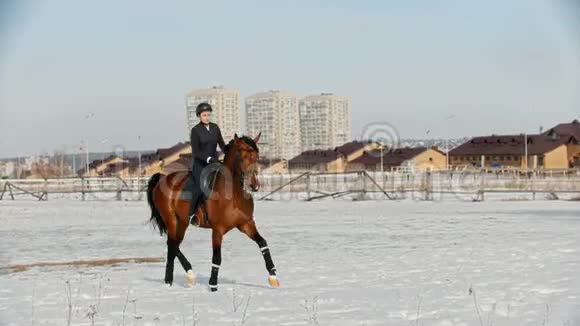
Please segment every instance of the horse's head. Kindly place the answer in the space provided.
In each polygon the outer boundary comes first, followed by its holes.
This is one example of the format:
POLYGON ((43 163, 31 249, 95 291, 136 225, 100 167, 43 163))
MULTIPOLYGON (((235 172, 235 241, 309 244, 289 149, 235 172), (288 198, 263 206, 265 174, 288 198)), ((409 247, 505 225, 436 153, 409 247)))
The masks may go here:
POLYGON ((250 189, 255 192, 259 190, 260 184, 257 177, 258 169, 259 150, 257 146, 261 133, 253 139, 246 136, 242 136, 238 137, 236 133, 233 140, 228 145, 228 152, 235 148, 238 160, 239 168, 244 183, 249 185, 250 189))

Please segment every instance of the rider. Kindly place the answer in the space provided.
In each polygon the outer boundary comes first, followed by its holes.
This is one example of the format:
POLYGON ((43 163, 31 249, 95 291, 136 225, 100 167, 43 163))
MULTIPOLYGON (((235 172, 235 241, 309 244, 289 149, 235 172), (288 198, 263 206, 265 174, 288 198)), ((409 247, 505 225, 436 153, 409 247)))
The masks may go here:
POLYGON ((218 162, 217 151, 218 144, 222 152, 225 152, 225 143, 222 136, 221 131, 217 124, 210 122, 212 108, 210 104, 206 103, 200 103, 196 108, 196 114, 199 119, 199 123, 194 126, 191 130, 190 137, 190 142, 192 149, 192 157, 193 163, 192 170, 192 174, 194 186, 192 192, 192 196, 189 213, 191 225, 198 223, 195 213, 197 207, 201 201, 203 194, 201 187, 200 175, 204 167, 212 163, 218 162))

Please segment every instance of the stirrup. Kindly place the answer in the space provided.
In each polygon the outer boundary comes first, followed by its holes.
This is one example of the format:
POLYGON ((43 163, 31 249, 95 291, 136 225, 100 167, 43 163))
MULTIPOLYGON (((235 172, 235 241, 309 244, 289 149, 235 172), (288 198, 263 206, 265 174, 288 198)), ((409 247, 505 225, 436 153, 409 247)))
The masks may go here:
MULTIPOLYGON (((206 207, 203 205, 201 205, 201 207, 203 218, 203 223, 201 224, 208 225, 209 225, 209 215, 208 215, 206 207)), ((189 223, 192 225, 200 225, 200 218, 199 220, 196 214, 196 212, 189 217, 189 223)))
POLYGON ((192 225, 197 225, 199 224, 198 219, 195 213, 193 214, 189 217, 189 223, 192 225))

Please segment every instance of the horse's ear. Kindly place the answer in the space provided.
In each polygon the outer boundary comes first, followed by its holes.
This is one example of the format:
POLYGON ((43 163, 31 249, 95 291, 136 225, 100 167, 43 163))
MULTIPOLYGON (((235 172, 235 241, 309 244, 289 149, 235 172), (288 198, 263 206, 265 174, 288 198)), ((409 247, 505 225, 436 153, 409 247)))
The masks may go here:
POLYGON ((253 139, 256 144, 258 144, 261 134, 261 132, 259 132, 259 134, 253 139))
POLYGON ((238 138, 237 133, 234 134, 234 139, 237 140, 238 138))

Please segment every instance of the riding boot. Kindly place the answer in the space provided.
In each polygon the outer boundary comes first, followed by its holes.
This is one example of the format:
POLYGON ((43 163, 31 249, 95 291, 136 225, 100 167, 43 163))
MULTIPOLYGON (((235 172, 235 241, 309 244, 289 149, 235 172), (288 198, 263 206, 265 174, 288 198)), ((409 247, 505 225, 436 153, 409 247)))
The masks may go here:
POLYGON ((200 201, 201 195, 198 191, 193 191, 189 209, 189 215, 190 224, 194 225, 198 225, 199 223, 196 213, 197 206, 198 206, 200 201))

